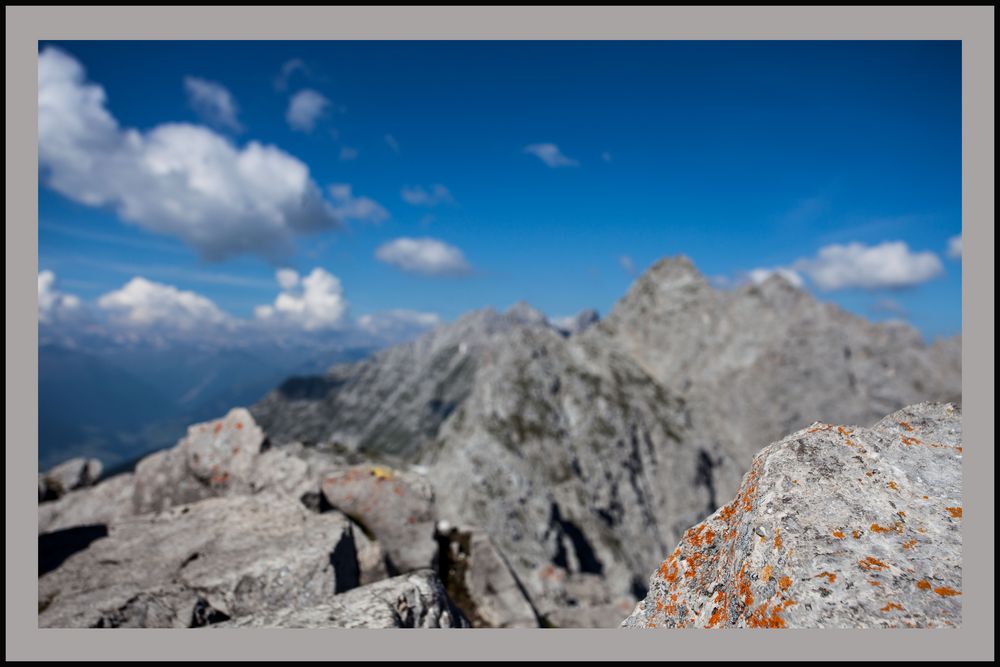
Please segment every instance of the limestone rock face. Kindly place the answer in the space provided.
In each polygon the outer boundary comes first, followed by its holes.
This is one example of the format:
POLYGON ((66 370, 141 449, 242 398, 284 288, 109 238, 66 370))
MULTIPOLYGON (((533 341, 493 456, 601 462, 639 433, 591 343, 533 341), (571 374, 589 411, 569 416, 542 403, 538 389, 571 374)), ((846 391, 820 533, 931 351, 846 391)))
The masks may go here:
POLYGON ((953 404, 921 403, 893 413, 869 429, 817 423, 765 448, 755 458, 734 500, 685 533, 679 545, 651 577, 649 594, 623 623, 626 627, 919 628, 961 625, 962 593, 961 524, 963 515, 961 413, 953 404))
MULTIPOLYGON (((902 322, 871 323, 829 303, 820 302, 779 275, 732 290, 715 290, 686 257, 660 259, 635 282, 606 318, 582 336, 608 339, 629 353, 654 379, 685 398, 692 412, 691 439, 708 448, 720 448, 745 471, 752 456, 764 446, 815 421, 870 425, 890 412, 920 401, 961 401, 961 344, 958 338, 927 345, 916 330, 902 322)), ((735 492, 739 479, 720 479, 717 491, 724 499, 735 492)))
POLYGON ((81 457, 68 460, 39 475, 38 482, 38 498, 39 502, 54 500, 76 489, 93 485, 100 477, 103 468, 101 463, 98 459, 81 457))
POLYGON ((420 570, 358 588, 336 596, 319 605, 287 607, 242 617, 213 626, 217 628, 242 627, 318 628, 464 628, 469 626, 459 610, 451 604, 439 579, 432 570, 420 570))
POLYGON ((295 499, 273 493, 248 496, 220 497, 171 508, 163 512, 124 519, 107 527, 107 536, 93 541, 86 549, 68 556, 64 563, 39 578, 40 627, 192 627, 277 608, 314 606, 358 585, 358 568, 351 524, 338 513, 313 514, 295 499))
POLYGON ((323 495, 330 506, 350 517, 375 539, 388 560, 389 571, 404 572, 436 566, 438 546, 434 536, 435 517, 434 508, 434 493, 429 483, 419 474, 392 469, 384 466, 364 465, 331 471, 324 475, 321 486, 323 495))

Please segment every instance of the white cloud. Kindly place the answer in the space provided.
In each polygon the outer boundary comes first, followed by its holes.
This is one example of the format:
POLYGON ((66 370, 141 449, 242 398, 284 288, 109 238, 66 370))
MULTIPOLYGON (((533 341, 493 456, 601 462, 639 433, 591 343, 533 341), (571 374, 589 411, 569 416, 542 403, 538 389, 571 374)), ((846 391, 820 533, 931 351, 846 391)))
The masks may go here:
POLYGON ((530 144, 524 148, 524 153, 534 155, 537 157, 549 167, 577 166, 579 162, 566 156, 561 152, 557 145, 550 143, 530 144))
POLYGON ((416 206, 423 206, 432 207, 441 204, 449 204, 454 203, 454 199, 447 187, 441 184, 436 184, 427 189, 422 186, 404 186, 401 192, 402 199, 407 203, 416 206))
POLYGON ((350 161, 355 159, 358 157, 359 151, 354 148, 346 146, 342 146, 339 153, 339 159, 342 161, 350 161))
POLYGON ((274 260, 291 252, 293 236, 336 227, 339 222, 304 163, 275 147, 250 141, 241 149, 208 128, 182 123, 163 124, 146 131, 121 128, 107 109, 104 88, 86 81, 81 63, 57 48, 46 47, 39 56, 38 122, 39 162, 46 185, 72 200, 92 206, 110 206, 124 220, 156 233, 177 237, 211 261, 252 252, 274 260))
POLYGON ((373 336, 394 340, 401 340, 437 326, 442 322, 440 316, 435 313, 401 309, 394 309, 387 311, 363 315, 357 319, 357 325, 359 329, 373 336))
POLYGON ((400 154, 400 147, 398 142, 395 137, 391 134, 387 134, 383 137, 386 143, 396 154, 400 154))
POLYGON ((44 325, 71 318, 80 313, 82 305, 78 297, 59 291, 56 287, 56 277, 53 272, 46 270, 39 272, 37 279, 37 309, 39 322, 44 325))
POLYGON ((377 259, 405 271, 426 275, 459 275, 468 273, 470 267, 460 249, 433 238, 412 238, 402 237, 386 243, 379 247, 376 252, 377 259))
POLYGON ((894 241, 871 246, 859 243, 829 245, 820 249, 815 258, 797 260, 792 268, 803 273, 821 289, 830 290, 849 288, 875 289, 880 288, 900 288, 914 286, 935 278, 943 272, 943 266, 939 258, 932 252, 913 252, 904 241, 894 241))
POLYGON ((947 253, 948 257, 954 259, 962 259, 962 236, 960 235, 949 238, 947 253))
POLYGON ((314 331, 339 328, 343 326, 348 307, 339 279, 318 266, 303 278, 290 269, 278 270, 276 278, 282 290, 271 305, 260 305, 255 310, 255 317, 259 320, 271 323, 290 325, 308 331, 314 331))
POLYGON ((761 284, 774 275, 780 276, 797 288, 803 287, 804 282, 800 274, 796 271, 792 269, 781 267, 775 268, 759 268, 751 270, 747 274, 748 279, 755 284, 761 284))
POLYGON ((308 133, 313 131, 318 121, 330 105, 330 101, 319 92, 309 89, 305 89, 292 96, 286 114, 286 119, 292 129, 308 133))
POLYGON ((636 268, 634 263, 631 257, 627 255, 623 255, 619 257, 619 262, 621 266, 625 271, 631 275, 634 275, 636 272, 636 268))
POLYGON ((238 132, 242 131, 242 125, 238 119, 238 106, 230 91, 218 83, 195 77, 189 76, 184 78, 184 86, 188 96, 189 103, 196 112, 211 124, 238 132))
POLYGON ((347 184, 333 184, 329 186, 329 194, 333 200, 333 212, 342 220, 356 220, 376 224, 389 220, 390 214, 384 207, 374 200, 363 196, 354 196, 352 186, 347 184))
POLYGON ((159 335, 174 333, 205 335, 235 326, 235 322, 210 299, 194 292, 180 290, 174 286, 153 282, 141 277, 135 277, 119 289, 105 294, 98 299, 97 305, 108 314, 110 322, 118 328, 128 330, 145 330, 159 335))

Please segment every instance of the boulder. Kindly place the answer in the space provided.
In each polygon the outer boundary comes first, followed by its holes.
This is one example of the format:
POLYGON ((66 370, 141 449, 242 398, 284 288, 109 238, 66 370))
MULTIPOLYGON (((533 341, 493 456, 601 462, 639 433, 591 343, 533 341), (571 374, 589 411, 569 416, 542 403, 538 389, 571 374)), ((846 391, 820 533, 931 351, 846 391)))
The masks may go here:
POLYGON ((451 604, 439 579, 432 570, 419 570, 410 573, 364 586, 333 597, 321 604, 310 606, 292 606, 245 616, 212 626, 216 628, 245 627, 316 628, 464 628, 469 626, 460 611, 451 604))
POLYGON ((418 473, 398 470, 378 465, 359 465, 329 472, 323 476, 321 484, 322 493, 329 505, 354 520, 369 537, 376 539, 386 557, 389 570, 392 574, 436 566, 438 546, 434 536, 435 519, 433 491, 429 483, 418 473))
POLYGON ((960 409, 952 404, 921 403, 893 413, 869 429, 817 423, 765 448, 755 457, 734 500, 685 533, 678 546, 651 576, 648 595, 622 624, 627 627, 910 628, 960 626, 962 609, 962 450, 960 409))
POLYGON ((72 527, 99 524, 108 524, 130 515, 133 509, 132 500, 134 489, 133 474, 123 473, 102 481, 94 486, 78 489, 67 494, 52 502, 40 503, 38 513, 38 532, 43 533, 72 527))
POLYGON ((101 463, 98 459, 77 457, 66 461, 39 475, 38 482, 38 500, 41 502, 54 500, 76 489, 93 485, 99 479, 103 469, 101 463))
POLYGON ((213 498, 147 515, 123 519, 106 527, 106 536, 92 541, 86 549, 69 555, 59 567, 39 577, 39 625, 43 627, 192 627, 272 609, 312 607, 358 585, 359 575, 351 523, 335 512, 312 513, 293 497, 267 493, 255 495, 213 498))
POLYGON ((200 499, 250 491, 255 461, 265 440, 264 435, 246 409, 236 407, 221 419, 189 426, 187 436, 172 449, 157 452, 141 460, 135 470, 134 514, 142 514, 194 502, 200 499))

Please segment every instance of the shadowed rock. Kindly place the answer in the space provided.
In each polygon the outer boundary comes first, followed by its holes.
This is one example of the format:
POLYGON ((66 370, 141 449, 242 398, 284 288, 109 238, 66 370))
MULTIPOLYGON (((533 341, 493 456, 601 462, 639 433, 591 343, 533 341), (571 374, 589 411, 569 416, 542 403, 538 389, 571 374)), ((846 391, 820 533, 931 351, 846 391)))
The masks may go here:
POLYGON ((961 554, 962 480, 961 412, 955 405, 922 403, 893 413, 869 429, 817 423, 765 448, 755 458, 734 500, 686 532, 677 548, 651 577, 649 593, 622 625, 635 628, 650 627, 884 628, 957 626, 961 624, 962 562, 961 554))
POLYGON ((338 513, 313 514, 293 498, 272 494, 206 499, 193 504, 175 507, 161 513, 129 518, 109 526, 107 536, 91 543, 88 549, 69 556, 61 566, 39 578, 40 627, 189 627, 198 619, 234 618, 268 609, 313 606, 358 585, 358 568, 350 523, 338 513))

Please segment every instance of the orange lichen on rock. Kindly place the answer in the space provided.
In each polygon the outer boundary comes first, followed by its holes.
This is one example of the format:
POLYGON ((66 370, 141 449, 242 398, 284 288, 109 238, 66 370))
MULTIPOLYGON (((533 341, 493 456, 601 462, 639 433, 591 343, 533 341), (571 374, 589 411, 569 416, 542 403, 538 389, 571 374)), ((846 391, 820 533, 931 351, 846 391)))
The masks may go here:
POLYGON ((904 611, 904 608, 900 605, 890 601, 887 605, 881 608, 881 611, 886 612, 890 612, 894 610, 904 611))
POLYGON ((963 507, 946 507, 945 509, 948 511, 952 518, 963 518, 963 507))
POLYGON ((854 431, 852 430, 848 430, 843 426, 838 426, 837 430, 840 435, 847 436, 852 435, 854 431))
POLYGON ((931 584, 926 580, 922 580, 916 583, 917 587, 922 590, 930 590, 931 588, 931 584))
POLYGON ((933 589, 935 593, 941 596, 957 596, 962 594, 958 591, 949 587, 938 587, 933 589))
POLYGON ((830 584, 834 583, 838 576, 834 573, 825 571, 817 575, 816 574, 816 578, 825 577, 830 584))
POLYGON ((872 523, 870 526, 870 530, 875 533, 885 533, 892 532, 903 533, 903 525, 898 522, 890 526, 882 526, 876 523, 872 523))
POLYGON ((778 584, 782 591, 786 590, 792 585, 792 581, 790 577, 786 576, 783 576, 778 580, 778 584))
POLYGON ((901 439, 902 443, 908 446, 916 445, 921 444, 920 440, 916 438, 903 436, 901 439))
POLYGON ((728 620, 728 595, 722 590, 718 590, 713 601, 717 604, 705 626, 711 628, 717 627, 728 620))
POLYGON ((218 434, 221 430, 222 428, 222 424, 221 422, 217 422, 214 427, 213 432, 214 434, 218 434))
POLYGON ((781 549, 783 545, 782 539, 780 533, 780 529, 776 529, 774 541, 774 545, 775 549, 781 549))
POLYGON ((845 538, 845 534, 841 531, 840 530, 836 530, 832 532, 833 536, 838 539, 843 539, 845 538))
POLYGON ((868 556, 859 561, 859 565, 862 569, 870 571, 879 571, 887 569, 888 565, 882 561, 872 556, 868 556))
POLYGON ((897 490, 898 492, 898 486, 894 481, 891 481, 887 482, 887 487, 893 490, 897 490))
POLYGON ((869 584, 874 587, 880 587, 882 583, 877 580, 869 580, 869 584))
POLYGON ((761 579, 765 582, 771 581, 772 573, 772 565, 765 565, 761 572, 761 579))
POLYGON ((852 530, 852 535, 854 539, 860 539, 860 538, 863 534, 863 532, 858 530, 852 530))
POLYGON ((768 611, 771 601, 767 601, 749 615, 746 621, 747 627, 756 628, 771 628, 776 629, 785 628, 786 624, 784 620, 781 616, 781 612, 789 606, 795 604, 794 600, 788 599, 776 605, 768 611))
POLYGON ((903 549, 910 549, 917 544, 917 540, 915 539, 911 539, 907 541, 902 544, 903 549))
POLYGON ((915 429, 907 422, 903 421, 898 424, 904 429, 909 432, 911 432, 915 429))

